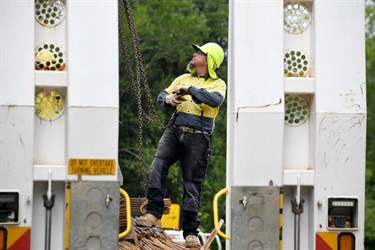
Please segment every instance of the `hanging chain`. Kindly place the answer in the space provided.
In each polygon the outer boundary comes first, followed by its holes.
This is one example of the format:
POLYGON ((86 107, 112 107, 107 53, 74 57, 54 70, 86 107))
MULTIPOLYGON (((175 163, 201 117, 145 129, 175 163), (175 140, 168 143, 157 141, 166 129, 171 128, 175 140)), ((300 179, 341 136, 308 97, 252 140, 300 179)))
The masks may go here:
POLYGON ((132 15, 130 8, 129 0, 123 0, 124 9, 131 37, 132 37, 132 43, 134 51, 136 64, 136 79, 134 76, 130 61, 128 47, 127 49, 125 34, 125 29, 123 21, 123 8, 121 5, 121 0, 119 0, 118 13, 119 11, 118 22, 119 30, 120 46, 125 62, 125 69, 128 75, 132 93, 137 103, 138 109, 139 141, 139 155, 141 163, 144 192, 145 198, 147 195, 147 188, 146 171, 144 158, 143 139, 143 116, 147 121, 148 123, 152 123, 156 119, 161 127, 165 127, 157 115, 153 104, 151 92, 148 84, 145 70, 143 65, 141 53, 140 51, 138 38, 132 15), (149 113, 148 115, 142 108, 141 92, 141 82, 142 80, 148 103, 149 113))

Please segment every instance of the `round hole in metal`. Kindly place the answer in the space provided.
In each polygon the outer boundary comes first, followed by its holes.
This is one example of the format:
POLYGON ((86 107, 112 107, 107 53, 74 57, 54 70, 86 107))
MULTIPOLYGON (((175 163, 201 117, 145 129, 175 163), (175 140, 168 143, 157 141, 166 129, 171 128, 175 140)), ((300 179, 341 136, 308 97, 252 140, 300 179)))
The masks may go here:
POLYGON ((303 51, 295 49, 291 49, 287 51, 286 51, 284 55, 284 76, 287 77, 305 77, 308 75, 309 71, 309 60, 307 56, 303 51))
POLYGON ((284 30, 290 33, 295 34, 301 33, 305 30, 307 29, 311 22, 311 13, 307 6, 301 3, 289 3, 284 6, 284 30))
POLYGON ((285 97, 285 124, 289 125, 290 126, 299 126, 303 124, 307 120, 309 113, 309 107, 305 99, 300 96, 296 95, 290 95, 285 97))
POLYGON ((66 15, 66 12, 64 2, 61 0, 35 0, 35 19, 42 25, 46 27, 54 27, 60 24, 64 19, 66 15))
POLYGON ((56 90, 51 90, 43 89, 38 92, 35 97, 35 111, 37 116, 42 119, 47 120, 55 120, 57 119, 63 114, 65 102, 63 96, 56 90))
POLYGON ((58 60, 60 63, 59 67, 57 67, 53 70, 60 71, 64 70, 65 66, 65 53, 61 52, 63 51, 59 45, 52 43, 48 42, 44 42, 46 43, 41 44, 35 48, 35 69, 38 70, 46 70, 46 67, 51 65, 49 64, 55 64, 58 60))

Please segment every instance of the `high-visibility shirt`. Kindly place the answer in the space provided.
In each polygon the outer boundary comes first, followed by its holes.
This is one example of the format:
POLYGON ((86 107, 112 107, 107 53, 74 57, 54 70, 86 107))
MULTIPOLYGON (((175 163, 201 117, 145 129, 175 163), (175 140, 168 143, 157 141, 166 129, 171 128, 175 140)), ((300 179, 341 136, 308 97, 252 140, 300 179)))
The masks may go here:
POLYGON ((173 88, 180 85, 189 87, 190 95, 182 96, 187 100, 176 106, 176 113, 174 118, 174 124, 177 125, 190 127, 196 129, 201 129, 205 131, 212 131, 214 127, 214 121, 219 111, 219 107, 224 102, 226 91, 226 84, 222 79, 218 78, 214 79, 208 76, 206 77, 200 77, 187 73, 176 78, 169 87, 161 92, 158 97, 158 102, 161 107, 171 106, 164 101, 167 95, 172 94, 173 88))

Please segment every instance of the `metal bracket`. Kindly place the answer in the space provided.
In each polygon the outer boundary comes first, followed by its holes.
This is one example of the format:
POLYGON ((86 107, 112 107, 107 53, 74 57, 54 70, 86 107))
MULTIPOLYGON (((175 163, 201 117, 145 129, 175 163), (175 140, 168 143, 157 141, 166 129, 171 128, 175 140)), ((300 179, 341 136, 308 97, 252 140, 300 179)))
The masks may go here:
POLYGON ((298 207, 297 200, 298 199, 294 198, 291 200, 292 206, 292 212, 295 214, 299 214, 303 213, 303 207, 304 199, 300 199, 300 203, 298 207))

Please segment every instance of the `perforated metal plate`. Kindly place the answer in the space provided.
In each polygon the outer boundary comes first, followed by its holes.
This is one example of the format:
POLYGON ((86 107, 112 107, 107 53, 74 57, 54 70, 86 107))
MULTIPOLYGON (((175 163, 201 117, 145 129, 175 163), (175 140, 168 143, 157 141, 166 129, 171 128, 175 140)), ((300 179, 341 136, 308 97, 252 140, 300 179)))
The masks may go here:
POLYGON ((280 188, 272 186, 273 187, 257 187, 237 186, 231 188, 230 194, 231 198, 231 241, 230 239, 231 249, 252 250, 258 250, 279 249, 279 231, 280 227, 279 222, 280 221, 279 212, 280 188))
POLYGON ((296 95, 290 95, 285 97, 285 124, 289 125, 290 126, 299 126, 303 124, 307 119, 309 115, 309 108, 307 103, 305 99, 300 96, 296 95))
POLYGON ((119 203, 120 195, 119 193, 120 187, 118 182, 100 181, 79 181, 71 183, 71 200, 70 204, 72 213, 71 211, 70 224, 70 240, 69 249, 86 249, 109 250, 118 249, 119 219, 119 203))
POLYGON ((58 25, 64 20, 65 16, 66 15, 64 2, 60 0, 36 0, 35 3, 35 19, 42 25, 48 27, 54 27, 58 25))
POLYGON ((60 71, 64 70, 65 66, 65 54, 60 46, 54 43, 46 42, 36 47, 35 52, 35 68, 38 70, 49 70, 60 71))
POLYGON ((309 69, 309 59, 307 55, 302 51, 297 49, 293 49, 286 51, 284 55, 284 76, 287 77, 305 77, 308 75, 309 69))
POLYGON ((305 30, 306 30, 309 25, 311 21, 311 15, 310 11, 304 4, 300 3, 289 3, 284 6, 284 30, 290 33, 296 34, 301 33, 305 30))
POLYGON ((35 111, 37 116, 42 119, 47 120, 55 120, 61 116, 63 114, 64 110, 64 106, 65 102, 63 97, 58 91, 54 90, 41 90, 36 94, 35 101, 35 111))

